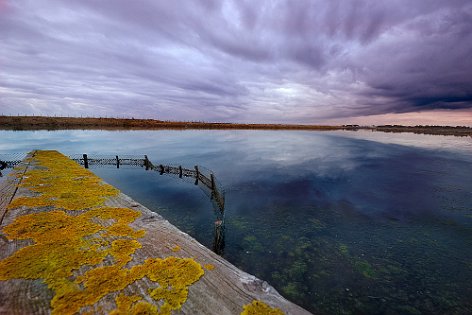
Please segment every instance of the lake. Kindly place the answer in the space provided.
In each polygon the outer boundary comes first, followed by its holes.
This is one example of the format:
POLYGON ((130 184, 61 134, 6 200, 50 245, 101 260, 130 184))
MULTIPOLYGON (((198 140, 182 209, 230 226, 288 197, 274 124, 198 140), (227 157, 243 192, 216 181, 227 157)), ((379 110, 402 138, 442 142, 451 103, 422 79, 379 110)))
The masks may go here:
MULTIPOLYGON (((317 314, 472 314, 472 138, 404 134, 391 134, 363 131, 355 132, 195 130, 183 131, 70 131, 0 131, 0 159, 36 149, 56 149, 67 155, 87 153, 91 157, 102 155, 147 155, 154 164, 181 165, 188 168, 198 165, 211 169, 226 193, 225 214, 225 241, 222 255, 236 266, 267 281, 288 299, 317 314)), ((216 215, 211 200, 192 182, 136 167, 110 167, 91 167, 97 174, 198 240, 211 249, 216 215)))

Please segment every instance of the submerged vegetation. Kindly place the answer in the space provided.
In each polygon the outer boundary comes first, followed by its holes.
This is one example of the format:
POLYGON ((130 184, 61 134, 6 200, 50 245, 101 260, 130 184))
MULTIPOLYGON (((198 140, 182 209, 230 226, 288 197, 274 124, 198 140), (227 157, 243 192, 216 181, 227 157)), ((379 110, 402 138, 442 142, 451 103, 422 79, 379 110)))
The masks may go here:
MULTIPOLYGON (((314 208, 311 213, 316 213, 316 220, 307 220, 302 224, 298 224, 296 231, 288 227, 295 226, 296 218, 271 216, 271 226, 260 224, 255 230, 249 221, 263 222, 262 214, 256 211, 251 213, 250 219, 243 216, 227 219, 227 227, 233 231, 233 242, 241 244, 237 251, 225 252, 229 260, 240 261, 239 266, 272 283, 285 296, 317 314, 465 314, 472 305, 467 298, 472 292, 469 288, 467 280, 451 271, 446 273, 438 271, 438 259, 452 270, 461 270, 457 263, 444 257, 432 256, 437 252, 445 253, 446 249, 436 242, 432 242, 432 236, 427 233, 427 227, 406 228, 399 224, 393 229, 401 230, 401 237, 385 227, 370 226, 366 229, 366 217, 349 217, 349 225, 341 225, 345 213, 340 210, 333 210, 314 208), (421 247, 411 246, 411 242, 417 242, 419 238, 422 242, 421 247), (339 229, 343 229, 347 237, 340 237, 339 229), (280 229, 272 229, 273 226, 284 226, 280 229), (370 233, 374 233, 377 239, 372 239, 370 233), (259 258, 263 256, 269 257, 264 260, 259 258), (283 223, 273 221, 280 219, 283 223), (387 249, 383 244, 389 244, 387 249), (368 238, 369 242, 362 242, 368 238)), ((273 212, 284 213, 281 208, 273 212)))

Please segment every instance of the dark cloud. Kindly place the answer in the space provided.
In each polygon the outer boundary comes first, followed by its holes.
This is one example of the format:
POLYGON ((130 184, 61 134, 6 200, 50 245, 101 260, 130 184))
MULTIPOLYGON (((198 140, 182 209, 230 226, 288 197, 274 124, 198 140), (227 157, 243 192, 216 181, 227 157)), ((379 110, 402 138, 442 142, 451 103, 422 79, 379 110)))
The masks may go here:
POLYGON ((370 72, 364 76, 364 80, 373 90, 365 95, 385 96, 397 103, 394 110, 400 112, 409 111, 417 109, 454 108, 471 107, 472 83, 472 61, 469 57, 472 53, 472 11, 470 6, 463 11, 458 8, 436 12, 429 16, 420 18, 408 23, 403 28, 409 31, 382 43, 379 39, 378 47, 373 47, 363 58, 370 59, 370 72))
POLYGON ((54 0, 12 0, 0 2, 0 113, 101 115, 106 116, 147 116, 165 119, 285 122, 317 122, 325 118, 426 110, 472 108, 472 3, 468 0, 429 0, 409 1, 339 0, 335 1, 307 0, 251 1, 181 0, 169 1, 87 0, 64 1, 54 0))

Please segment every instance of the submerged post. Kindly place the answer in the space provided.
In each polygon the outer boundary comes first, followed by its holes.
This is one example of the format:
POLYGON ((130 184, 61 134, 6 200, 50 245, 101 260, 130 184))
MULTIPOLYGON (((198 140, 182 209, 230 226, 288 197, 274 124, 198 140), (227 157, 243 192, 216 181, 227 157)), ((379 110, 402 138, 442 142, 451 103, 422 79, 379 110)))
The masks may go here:
POLYGON ((150 166, 149 160, 146 154, 144 157, 144 165, 146 170, 149 170, 149 166, 150 166))
POLYGON ((225 233, 224 231, 225 229, 223 220, 219 218, 218 217, 215 221, 214 226, 214 235, 213 246, 213 250, 216 254, 221 255, 223 254, 225 245, 225 233))
POLYGON ((160 171, 160 175, 164 175, 163 174, 165 170, 163 165, 161 164, 159 165, 160 171))
POLYGON ((89 167, 87 154, 83 154, 84 166, 84 168, 88 169, 88 167, 89 167))
POLYGON ((120 165, 119 158, 117 154, 116 157, 116 165, 119 170, 120 165))
POLYGON ((179 165, 179 178, 182 178, 183 170, 182 172, 182 167, 183 166, 179 165))
POLYGON ((195 185, 198 185, 199 177, 200 174, 198 166, 197 165, 195 166, 196 176, 195 185))

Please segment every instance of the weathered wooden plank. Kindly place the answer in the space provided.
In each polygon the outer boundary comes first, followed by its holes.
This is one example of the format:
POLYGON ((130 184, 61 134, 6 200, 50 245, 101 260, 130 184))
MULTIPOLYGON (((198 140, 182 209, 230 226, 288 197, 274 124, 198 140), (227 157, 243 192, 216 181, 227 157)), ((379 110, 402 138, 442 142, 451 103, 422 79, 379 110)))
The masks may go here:
POLYGON ((13 198, 21 178, 14 175, 19 173, 23 173, 27 170, 28 166, 28 162, 24 161, 24 162, 18 164, 14 172, 5 177, 0 183, 0 227, 6 212, 6 208, 13 198))
MULTIPOLYGON (((77 309, 80 313, 107 314, 114 311, 118 314, 138 313, 140 307, 170 315, 170 306, 175 314, 241 314, 244 306, 257 299, 288 314, 309 314, 308 312, 283 298, 268 284, 240 270, 175 227, 159 215, 151 211, 122 193, 114 194, 112 188, 93 182, 95 177, 76 164, 77 169, 71 169, 72 174, 47 174, 39 180, 34 173, 25 173, 25 178, 13 199, 14 207, 9 208, 1 225, 0 256, 0 314, 60 314, 73 313, 77 309), (82 187, 84 183, 89 183, 85 194, 77 197, 73 189, 68 190, 67 185, 82 187), (180 278, 194 277, 178 292, 180 278), (102 203, 96 203, 103 195, 93 196, 96 191, 103 191, 107 199, 102 203), (119 302, 125 296, 129 297, 128 304, 119 302), (83 202, 83 209, 70 201, 83 202), (180 301, 181 305, 172 305, 173 299, 180 301), (89 262, 76 266, 76 260, 89 262), (161 288, 151 294, 150 289, 161 288), (153 270, 154 263, 161 267, 153 270), (87 260, 90 255, 99 257, 87 260), (49 181, 59 181, 58 186, 49 181), (14 267, 7 262, 15 262, 14 267), (203 271, 203 275, 193 273, 203 271), (52 271, 45 274, 44 269, 52 271), (44 247, 49 251, 40 251, 44 247)), ((33 158, 30 167, 37 170, 46 167, 33 158)), ((62 160, 57 164, 73 168, 62 160)))
POLYGON ((182 308, 183 314, 197 314, 196 310, 202 310, 201 314, 240 314, 242 310, 241 306, 249 303, 254 299, 262 300, 285 311, 286 314, 310 314, 304 310, 286 300, 272 287, 268 283, 253 276, 239 269, 199 243, 194 239, 171 224, 161 216, 151 211, 125 195, 121 194, 118 198, 112 198, 108 201, 108 205, 133 207, 144 214, 133 223, 138 228, 145 228, 148 232, 141 241, 143 245, 142 251, 139 255, 145 256, 162 255, 156 248, 163 249, 165 255, 174 255, 180 257, 193 257, 202 264, 211 264, 215 266, 214 270, 206 272, 204 277, 190 288, 190 292, 195 292, 195 294, 189 294, 189 298, 182 308), (171 250, 177 245, 182 249, 176 253, 171 250))

